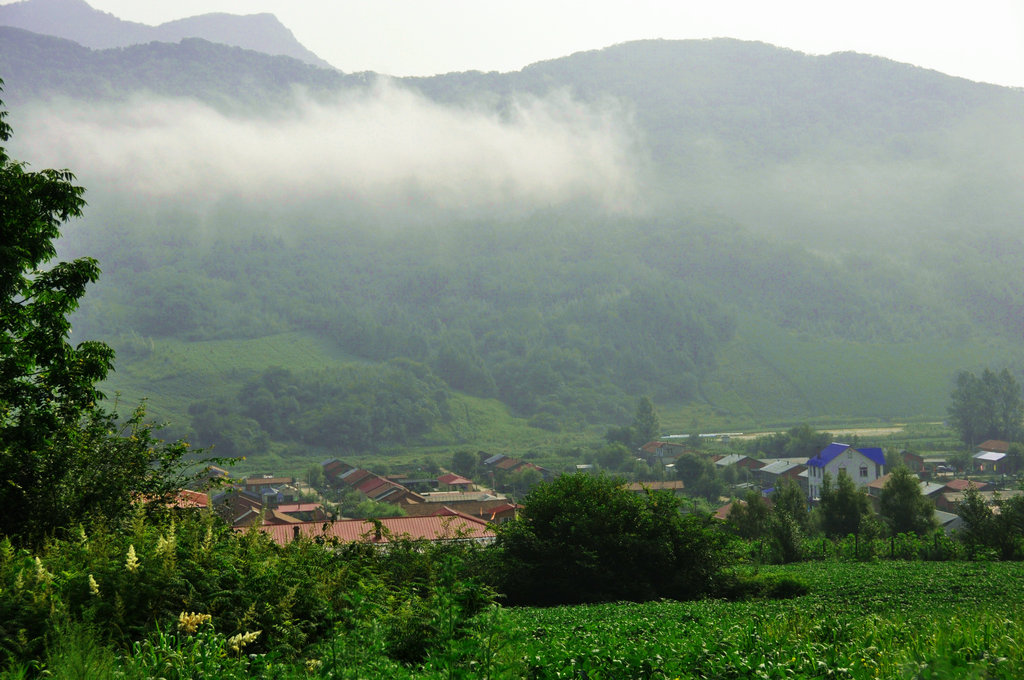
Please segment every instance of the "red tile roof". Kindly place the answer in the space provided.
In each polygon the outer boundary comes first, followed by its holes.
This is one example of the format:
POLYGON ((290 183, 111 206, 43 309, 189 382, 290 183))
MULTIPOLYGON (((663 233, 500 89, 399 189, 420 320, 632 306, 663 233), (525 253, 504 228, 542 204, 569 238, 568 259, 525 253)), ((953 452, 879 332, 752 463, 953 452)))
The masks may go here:
POLYGON ((301 536, 313 538, 320 536, 345 542, 387 543, 389 534, 393 537, 404 537, 416 540, 447 540, 459 538, 478 540, 493 540, 495 534, 486 521, 457 513, 455 515, 394 518, 386 518, 379 520, 385 531, 380 540, 375 537, 375 524, 366 520, 342 520, 328 523, 318 522, 304 522, 287 525, 260 526, 258 530, 268 535, 275 542, 283 545, 294 540, 296 527, 301 536))
POLYGON ((183 508, 206 508, 208 505, 208 497, 206 493, 185 489, 179 490, 171 503, 172 507, 183 508))
POLYGON ((351 486, 356 486, 363 481, 365 481, 367 477, 373 476, 374 474, 364 469, 356 469, 342 474, 342 481, 351 486))
POLYGON ((321 503, 294 503, 290 504, 280 504, 276 509, 283 513, 298 512, 310 512, 323 507, 321 503))
POLYGON ((362 483, 356 488, 361 492, 367 495, 374 490, 389 483, 381 478, 377 477, 370 478, 362 483))
POLYGON ((499 469, 508 470, 515 468, 523 464, 523 462, 517 459, 513 458, 505 458, 497 463, 495 467, 499 469))
POLYGON ((969 486, 974 485, 975 489, 982 490, 988 485, 983 482, 960 479, 954 479, 946 481, 945 486, 947 488, 958 492, 966 490, 969 486))
POLYGON ((1008 442, 1000 440, 987 440, 981 443, 978 448, 983 451, 987 451, 1001 453, 1008 453, 1010 444, 1008 442))
POLYGON ((438 478, 437 481, 442 484, 451 485, 471 485, 473 484, 472 480, 453 473, 448 473, 438 478))

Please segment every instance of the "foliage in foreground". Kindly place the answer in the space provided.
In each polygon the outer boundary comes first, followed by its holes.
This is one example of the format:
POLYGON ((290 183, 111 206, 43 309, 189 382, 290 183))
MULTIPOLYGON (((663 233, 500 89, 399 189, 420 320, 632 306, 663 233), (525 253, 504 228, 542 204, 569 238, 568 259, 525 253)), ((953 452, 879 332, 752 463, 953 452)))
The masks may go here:
MULTIPOLYGON (((96 387, 112 367, 113 351, 106 344, 92 340, 71 346, 69 315, 77 308, 88 284, 95 282, 99 275, 98 263, 90 258, 51 264, 62 224, 82 214, 84 189, 73 184, 74 175, 66 170, 29 171, 27 164, 10 158, 0 145, 0 509, 0 535, 17 537, 21 543, 37 543, 87 517, 115 520, 125 515, 140 496, 153 500, 166 498, 184 483, 186 444, 166 444, 156 439, 141 407, 122 425, 117 415, 97 406, 103 395, 96 387)), ((12 134, 0 102, 0 143, 9 140, 12 134)))
POLYGON ((185 516, 172 523, 149 524, 141 514, 127 530, 84 529, 74 538, 52 541, 37 553, 15 548, 8 539, 0 542, 0 665, 30 663, 53 653, 69 623, 93 630, 98 644, 124 651, 175 630, 182 611, 209 615, 216 633, 228 639, 261 630, 245 651, 294 661, 328 640, 341 640, 357 649, 371 643, 380 655, 397 663, 420 663, 445 639, 461 639, 467 621, 493 601, 493 592, 471 573, 473 545, 426 546, 403 540, 392 541, 386 553, 364 544, 326 545, 304 539, 280 548, 258 531, 235 535, 211 516, 185 516))
MULTIPOLYGON (((471 617, 461 604, 459 587, 442 577, 435 581, 424 624, 415 634, 436 630, 424 656, 414 662, 397 660, 390 645, 396 626, 392 612, 376 609, 387 600, 362 587, 346 596, 348 608, 340 612, 323 638, 297 655, 267 648, 266 629, 244 646, 226 616, 196 620, 194 633, 181 626, 183 616, 169 619, 127 648, 100 643, 100 626, 62 626, 55 628, 39 664, 14 664, 0 679, 26 678, 44 669, 54 678, 325 678, 588 678, 595 679, 642 678, 1018 678, 1024 671, 1024 571, 1019 563, 913 562, 840 563, 828 561, 765 569, 760 573, 779 583, 785 580, 811 583, 810 593, 791 599, 730 602, 715 599, 508 609, 489 604, 471 617)), ((253 637, 257 627, 243 631, 253 637)))

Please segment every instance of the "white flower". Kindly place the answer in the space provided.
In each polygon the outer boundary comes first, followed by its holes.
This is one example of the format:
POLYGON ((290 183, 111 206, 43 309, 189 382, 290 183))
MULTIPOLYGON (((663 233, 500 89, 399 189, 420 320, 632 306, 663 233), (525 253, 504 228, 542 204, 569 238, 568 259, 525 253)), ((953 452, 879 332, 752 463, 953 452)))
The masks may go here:
POLYGON ((133 544, 130 544, 128 550, 125 564, 126 570, 132 573, 138 570, 140 563, 136 555, 136 552, 133 544))
POLYGON ((228 640, 228 645, 231 650, 236 653, 239 653, 243 647, 252 642, 260 635, 262 631, 255 631, 242 634, 235 635, 228 640))

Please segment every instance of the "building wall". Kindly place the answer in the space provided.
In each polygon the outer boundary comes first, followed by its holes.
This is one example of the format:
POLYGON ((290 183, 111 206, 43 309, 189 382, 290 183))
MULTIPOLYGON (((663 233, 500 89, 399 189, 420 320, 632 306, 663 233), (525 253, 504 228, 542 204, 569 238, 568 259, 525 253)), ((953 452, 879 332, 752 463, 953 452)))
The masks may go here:
POLYGON ((837 480, 840 470, 844 469, 858 488, 863 488, 885 474, 885 466, 876 463, 851 447, 844 451, 826 464, 824 468, 813 466, 808 466, 808 497, 812 500, 819 499, 824 478, 824 473, 829 474, 833 482, 837 480))

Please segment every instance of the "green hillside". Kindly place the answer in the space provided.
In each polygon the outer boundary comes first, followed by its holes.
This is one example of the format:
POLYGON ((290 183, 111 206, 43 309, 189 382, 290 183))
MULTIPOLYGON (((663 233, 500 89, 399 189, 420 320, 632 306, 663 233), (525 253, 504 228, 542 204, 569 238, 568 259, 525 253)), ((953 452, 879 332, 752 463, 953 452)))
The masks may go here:
POLYGON ((754 428, 796 423, 942 419, 955 371, 990 366, 1021 373, 1024 324, 1024 190, 1019 182, 1024 94, 862 55, 813 56, 741 41, 643 41, 539 63, 515 73, 464 73, 380 84, 369 74, 349 76, 199 41, 98 51, 12 29, 0 29, 0 70, 16 130, 24 122, 27 148, 47 155, 86 144, 77 172, 89 191, 87 217, 61 243, 63 256, 94 255, 105 271, 75 318, 76 337, 108 339, 119 351, 116 373, 105 387, 129 403, 148 396, 152 411, 179 433, 229 452, 284 456, 405 454, 409 450, 443 452, 458 446, 542 452, 629 422, 638 397, 652 397, 667 429, 754 428), (171 131, 180 143, 149 148, 149 138, 171 131), (151 117, 161 105, 178 116, 151 117))

